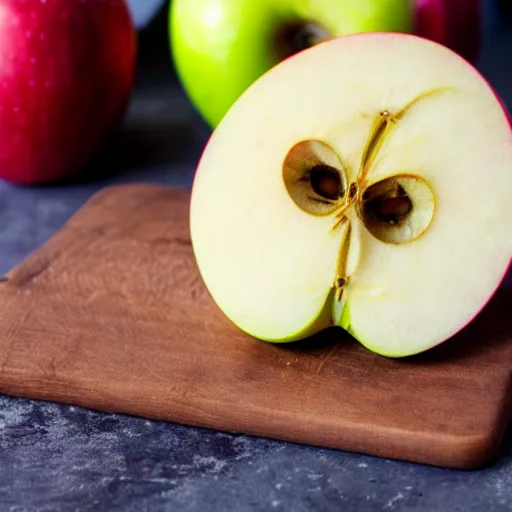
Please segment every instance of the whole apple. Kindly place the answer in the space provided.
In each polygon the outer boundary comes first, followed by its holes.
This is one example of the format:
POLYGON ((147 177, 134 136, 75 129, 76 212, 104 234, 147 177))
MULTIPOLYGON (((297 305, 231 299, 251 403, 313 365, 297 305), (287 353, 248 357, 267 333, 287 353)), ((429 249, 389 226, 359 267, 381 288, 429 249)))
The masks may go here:
POLYGON ((0 178, 18 184, 33 184, 52 181, 77 172, 87 164, 122 120, 133 88, 136 51, 136 38, 131 15, 124 0, 0 0, 0 25, 2 37, 0 68, 0 178))
POLYGON ((385 32, 411 32, 414 6, 411 0, 345 0, 325 1, 303 0, 264 0, 257 2, 253 0, 173 0, 170 5, 169 18, 170 46, 177 72, 190 99, 207 122, 213 126, 217 125, 231 105, 250 84, 279 62, 302 50, 327 39, 352 33, 376 31, 385 32))

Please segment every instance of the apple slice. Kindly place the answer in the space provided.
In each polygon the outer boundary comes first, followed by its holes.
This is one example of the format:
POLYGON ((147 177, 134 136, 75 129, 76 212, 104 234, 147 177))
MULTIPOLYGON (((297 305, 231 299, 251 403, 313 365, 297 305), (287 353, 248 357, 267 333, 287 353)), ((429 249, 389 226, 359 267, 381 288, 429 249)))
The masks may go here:
POLYGON ((200 160, 192 191, 190 227, 197 264, 205 283, 220 309, 241 329, 264 341, 281 342, 298 340, 333 325, 342 326, 370 350, 391 357, 407 356, 429 349, 454 335, 481 310, 499 285, 511 261, 512 249, 512 135, 508 120, 493 90, 469 63, 447 48, 429 40, 406 34, 376 33, 347 36, 321 43, 284 61, 256 81, 235 103, 211 137, 200 160))

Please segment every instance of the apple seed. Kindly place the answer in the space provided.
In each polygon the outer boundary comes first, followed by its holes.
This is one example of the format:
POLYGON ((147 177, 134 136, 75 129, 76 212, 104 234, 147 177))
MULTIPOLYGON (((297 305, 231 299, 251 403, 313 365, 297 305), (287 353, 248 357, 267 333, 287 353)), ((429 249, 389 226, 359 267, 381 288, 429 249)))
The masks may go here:
POLYGON ((370 195, 367 190, 363 196, 364 201, 366 197, 365 207, 372 210, 372 214, 374 218, 385 223, 396 224, 402 220, 411 211, 413 206, 412 202, 401 185, 391 180, 391 188, 369 200, 370 195))
POLYGON ((335 201, 344 195, 343 187, 339 172, 331 167, 326 165, 321 164, 312 168, 309 173, 309 178, 313 191, 321 197, 335 201))
POLYGON ((402 244, 415 240, 421 236, 428 227, 433 219, 435 203, 434 195, 430 186, 424 179, 418 176, 405 174, 390 177, 372 185, 363 193, 362 202, 359 206, 359 215, 368 231, 379 240, 388 243, 402 244))
POLYGON ((356 183, 351 183, 349 189, 349 200, 353 200, 355 197, 357 193, 357 187, 356 183))
POLYGON ((375 206, 375 212, 376 216, 386 222, 395 224, 411 211, 412 207, 412 201, 407 197, 397 197, 393 198, 388 198, 378 202, 375 206))
POLYGON ((346 189, 346 179, 343 166, 337 154, 325 143, 307 139, 296 144, 288 151, 283 163, 283 180, 290 197, 301 210, 313 215, 323 216, 333 213, 344 198, 346 189))

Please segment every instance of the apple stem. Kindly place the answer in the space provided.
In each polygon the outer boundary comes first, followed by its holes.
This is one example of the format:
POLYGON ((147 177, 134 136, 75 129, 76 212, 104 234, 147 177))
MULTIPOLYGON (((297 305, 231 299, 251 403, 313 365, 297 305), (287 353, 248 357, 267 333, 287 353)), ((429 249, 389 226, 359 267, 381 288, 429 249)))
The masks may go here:
POLYGON ((276 39, 276 46, 279 60, 283 60, 300 52, 332 38, 331 33, 321 24, 311 21, 306 21, 302 20, 293 23, 289 23, 279 28, 276 39))
POLYGON ((334 231, 349 219, 345 215, 345 211, 353 204, 357 197, 357 184, 353 182, 350 185, 348 195, 348 200, 344 203, 341 204, 338 210, 335 215, 336 220, 331 230, 334 231))
MULTIPOLYGON (((372 165, 384 141, 385 137, 389 132, 390 128, 396 123, 397 118, 391 114, 387 110, 383 110, 379 115, 375 123, 362 157, 358 182, 359 180, 361 186, 365 180, 372 165)), ((363 185, 359 188, 363 189, 363 185)))
POLYGON ((334 287, 336 291, 336 297, 339 302, 343 296, 343 292, 349 283, 350 277, 346 275, 346 265, 350 243, 350 239, 352 227, 346 216, 342 218, 347 224, 347 229, 340 245, 338 256, 336 279, 335 277, 334 287))
POLYGON ((348 205, 345 205, 340 213, 336 215, 337 218, 334 224, 331 229, 331 231, 334 231, 348 221, 347 217, 344 215, 344 211, 348 208, 348 205))
POLYGON ((402 108, 399 112, 392 114, 387 110, 381 111, 376 119, 375 123, 362 157, 358 180, 359 184, 359 188, 362 192, 365 187, 365 182, 369 172, 384 142, 385 138, 388 134, 391 128, 411 110, 415 106, 420 102, 431 97, 447 92, 454 91, 454 87, 443 87, 428 91, 417 96, 402 108))

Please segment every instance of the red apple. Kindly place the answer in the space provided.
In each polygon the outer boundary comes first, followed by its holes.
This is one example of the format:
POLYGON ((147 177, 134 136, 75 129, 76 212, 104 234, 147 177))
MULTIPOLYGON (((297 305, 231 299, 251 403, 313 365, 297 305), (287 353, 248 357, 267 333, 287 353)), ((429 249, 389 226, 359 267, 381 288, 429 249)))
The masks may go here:
POLYGON ((2 55, 0 62, 0 178, 19 184, 32 184, 52 181, 82 170, 122 120, 133 88, 135 69, 136 37, 131 16, 124 0, 0 0, 0 36, 2 55))
POLYGON ((442 44, 453 50, 470 62, 474 62, 478 55, 480 44, 482 28, 482 13, 481 0, 416 0, 415 27, 414 33, 442 44))

